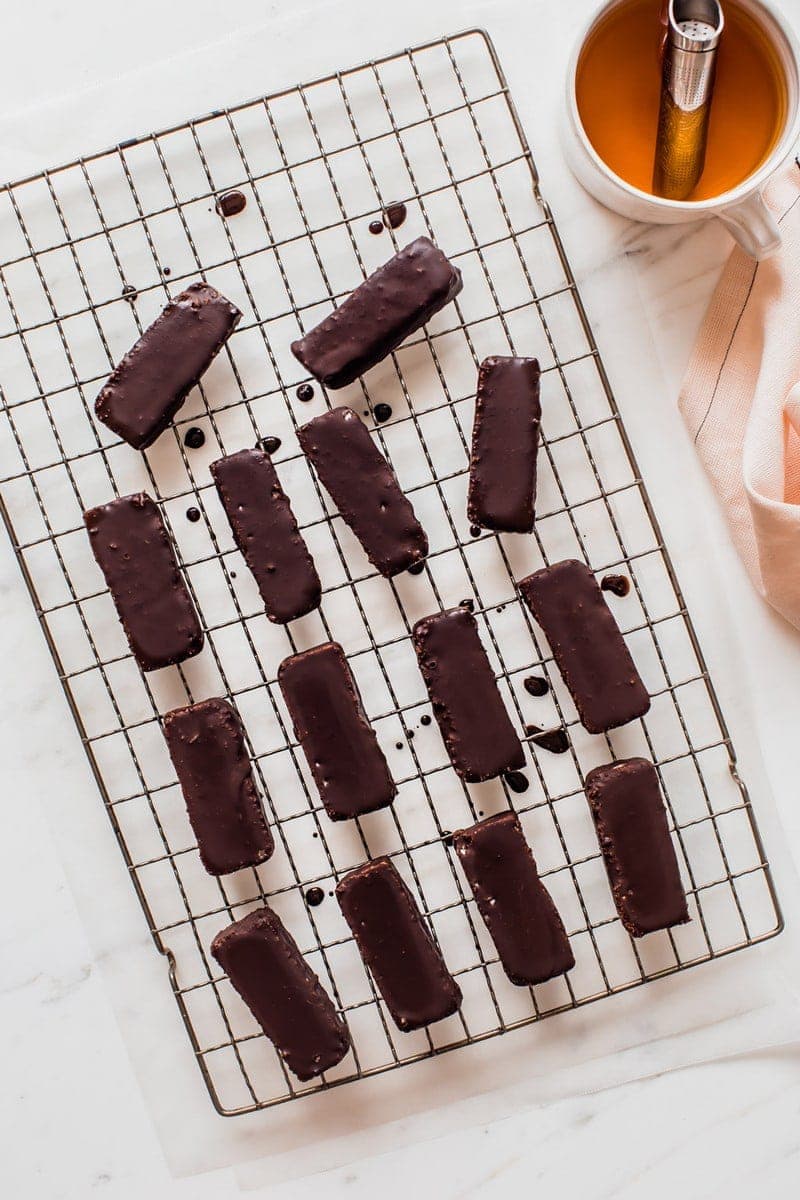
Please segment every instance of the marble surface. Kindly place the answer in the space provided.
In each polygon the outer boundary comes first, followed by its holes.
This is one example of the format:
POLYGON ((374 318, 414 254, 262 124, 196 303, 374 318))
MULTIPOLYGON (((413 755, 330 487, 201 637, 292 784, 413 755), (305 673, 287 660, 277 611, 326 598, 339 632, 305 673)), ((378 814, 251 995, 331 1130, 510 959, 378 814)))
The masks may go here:
MULTIPOLYGON (((0 759, 3 763, 0 1014, 3 1073, 1 1178, 9 1194, 24 1197, 229 1197, 247 1191, 278 1196, 405 1195, 414 1187, 443 1197, 504 1196, 527 1186, 543 1196, 630 1197, 794 1195, 800 1173, 800 1033, 791 1010, 765 1008, 761 1025, 714 1024, 714 980, 707 971, 708 1021, 674 1048, 647 1046, 520 1093, 487 1092, 455 1123, 448 1093, 425 1123, 409 1115, 321 1156, 275 1152, 274 1125, 262 1118, 248 1130, 248 1160, 270 1152, 264 1163, 244 1162, 232 1125, 206 1112, 187 1133, 214 1140, 217 1168, 187 1177, 190 1157, 179 1160, 157 1135, 182 1116, 188 1088, 200 1089, 189 1054, 165 1055, 163 1038, 184 1037, 92 783, 12 555, 0 538, 0 644, 7 694, 0 718, 0 759), (63 849, 77 819, 93 854, 81 865, 63 849), (148 1087, 134 1066, 151 1059, 148 1087)), ((731 243, 714 225, 657 229, 634 226, 599 209, 573 182, 561 158, 556 131, 564 64, 586 7, 584 0, 564 0, 558 5, 406 0, 400 11, 382 11, 359 0, 300 2, 288 14, 279 3, 140 0, 122 23, 118 9, 87 0, 68 8, 41 0, 36 6, 16 6, 4 19, 7 55, 0 81, 0 173, 9 178, 134 132, 447 31, 481 23, 496 40, 643 471, 746 767, 767 777, 776 801, 766 814, 768 850, 778 862, 790 933, 799 911, 793 869, 800 860, 800 813, 794 792, 800 641, 751 592, 675 410, 675 394, 702 311, 731 243)), ((747 990, 756 958, 727 963, 726 986, 747 990)), ((798 5, 785 0, 783 10, 800 25, 798 5)))

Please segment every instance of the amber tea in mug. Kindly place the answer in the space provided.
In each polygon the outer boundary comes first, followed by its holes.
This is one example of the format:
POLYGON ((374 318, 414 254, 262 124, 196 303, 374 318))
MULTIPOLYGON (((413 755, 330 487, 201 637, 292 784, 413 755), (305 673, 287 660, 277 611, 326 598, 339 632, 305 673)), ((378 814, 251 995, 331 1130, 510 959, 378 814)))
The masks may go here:
MULTIPOLYGON (((659 109, 661 78, 660 58, 664 32, 661 0, 624 0, 599 21, 584 46, 577 66, 576 95, 578 110, 586 135, 598 155, 615 174, 639 190, 653 194, 653 168, 659 109)), ((787 85, 777 54, 757 21, 733 0, 722 0, 726 25, 717 58, 717 67, 704 172, 688 201, 711 200, 733 189, 757 171, 777 144, 787 120, 787 85)))

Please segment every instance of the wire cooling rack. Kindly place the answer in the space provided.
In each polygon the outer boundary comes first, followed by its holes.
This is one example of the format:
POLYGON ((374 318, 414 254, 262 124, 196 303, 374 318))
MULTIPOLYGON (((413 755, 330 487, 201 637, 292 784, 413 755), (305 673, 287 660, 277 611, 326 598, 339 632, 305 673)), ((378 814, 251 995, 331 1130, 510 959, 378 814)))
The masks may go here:
POLYGON ((580 298, 493 46, 485 33, 471 30, 165 130, 0 189, 2 513, 156 947, 167 956, 172 987, 213 1103, 224 1114, 250 1111, 495 1035, 761 941, 780 931, 781 919, 767 863, 717 699, 617 411, 580 298), (431 235, 465 275, 463 295, 383 364, 335 397, 363 411, 431 538, 425 573, 388 582, 377 576, 309 471, 296 443, 295 428, 332 402, 318 386, 310 404, 295 397, 304 376, 288 345, 398 247, 423 232, 431 235), (502 781, 464 787, 448 764, 408 638, 417 617, 472 600, 501 689, 518 726, 565 727, 570 749, 560 756, 530 745, 525 794, 510 793, 502 781), (517 599, 513 579, 569 555, 633 580, 628 598, 609 598, 653 699, 646 718, 603 738, 586 735, 536 627, 517 599), (208 634, 204 653, 183 665, 143 677, 131 657, 81 523, 82 509, 142 488, 159 499, 208 634), (218 693, 232 697, 243 717, 277 848, 272 861, 222 880, 203 872, 161 733, 158 715, 177 705, 218 693), (288 1074, 208 952, 215 932, 266 899, 277 910, 348 1019, 354 1049, 325 1079, 301 1085, 288 1074), (399 788, 393 809, 334 826, 321 810, 275 682, 281 658, 328 638, 342 642, 399 788), (243 322, 167 433, 140 456, 94 421, 91 404, 110 369, 173 294, 201 275, 243 309, 243 322), (581 784, 592 765, 638 752, 658 764, 690 904, 691 924, 634 943, 617 920, 581 784), (397 1032, 366 973, 331 892, 342 873, 378 854, 389 854, 413 888, 465 996, 462 1013, 417 1034, 397 1032), (514 988, 503 974, 449 845, 448 832, 511 805, 516 809, 571 938, 577 964, 569 976, 532 989, 514 988), (537 354, 542 366, 543 433, 535 536, 472 535, 465 518, 468 453, 477 365, 486 354, 537 354), (266 435, 282 439, 275 459, 324 582, 323 608, 286 629, 270 625, 219 507, 207 464, 266 435), (396 200, 408 205, 406 225, 374 236, 368 225, 396 200), (215 210, 215 196, 235 186, 247 196, 245 212, 225 222, 215 210), (531 672, 549 678, 550 694, 534 699, 523 686, 531 672), (183 438, 192 425, 205 431, 205 446, 188 449, 183 438), (311 884, 324 891, 319 907, 305 900, 311 884), (379 401, 393 410, 384 424, 373 419, 379 401))

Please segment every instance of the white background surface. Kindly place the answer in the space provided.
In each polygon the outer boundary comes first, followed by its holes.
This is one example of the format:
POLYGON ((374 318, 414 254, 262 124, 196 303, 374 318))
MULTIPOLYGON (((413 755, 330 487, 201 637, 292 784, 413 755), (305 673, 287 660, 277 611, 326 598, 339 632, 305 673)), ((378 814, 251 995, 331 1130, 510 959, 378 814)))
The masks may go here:
MULTIPOLYGON (((0 176, 7 179, 147 129, 472 24, 483 24, 494 37, 579 281, 629 430, 737 741, 755 767, 760 746, 783 826, 767 848, 778 857, 785 844, 800 862, 800 814, 795 793, 800 666, 800 641, 751 594, 675 409, 676 391, 702 311, 729 247, 726 234, 712 226, 656 230, 633 226, 599 210, 569 177, 558 147, 556 125, 566 57, 588 6, 584 0, 469 5, 407 0, 395 12, 357 0, 294 5, 141 0, 124 8, 82 0, 69 7, 42 0, 4 13, 4 62, 0 77, 0 176)), ((69 719, 12 554, 0 543, 0 651, 6 687, 0 729, 3 790, 0 881, 2 1098, 0 1180, 10 1195, 25 1197, 224 1197, 302 1172, 302 1162, 176 1178, 159 1143, 109 1001, 109 987, 146 1043, 150 1008, 172 1002, 154 957, 69 719), (94 868, 65 878, 58 832, 80 815, 95 851, 94 868), (95 905, 90 946, 75 902, 95 905)), ((736 1032, 722 1041, 711 1026, 682 1058, 699 1060, 727 1049, 724 1060, 659 1075, 664 1060, 655 1055, 603 1076, 602 1071, 531 1093, 518 1106, 492 1095, 461 1131, 431 1119, 429 1129, 350 1143, 341 1167, 272 1188, 280 1196, 374 1195, 504 1196, 525 1188, 543 1196, 623 1197, 794 1196, 800 1182, 800 1033, 796 1044, 738 1055, 736 1032), (626 1074, 652 1077, 600 1089, 626 1074)), ((164 1073, 160 1098, 165 1109, 181 1105, 180 1081, 164 1073)), ((251 1137, 273 1154, 268 1113, 251 1137)), ((747 989, 754 958, 740 955, 736 986, 747 989)), ((714 966, 706 971, 710 1022, 714 1019, 714 966)), ((784 0, 782 8, 800 26, 800 3, 784 0)), ((796 902, 786 905, 790 926, 798 914, 796 902)))

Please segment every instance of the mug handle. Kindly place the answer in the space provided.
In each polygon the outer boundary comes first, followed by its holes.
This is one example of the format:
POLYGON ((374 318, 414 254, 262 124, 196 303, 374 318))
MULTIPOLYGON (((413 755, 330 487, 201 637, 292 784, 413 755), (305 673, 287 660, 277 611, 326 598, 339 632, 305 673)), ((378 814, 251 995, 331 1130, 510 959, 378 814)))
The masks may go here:
POLYGON ((776 221, 764 202, 761 192, 757 191, 739 202, 719 212, 718 215, 744 252, 757 261, 761 261, 773 255, 781 245, 781 234, 776 221))

